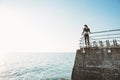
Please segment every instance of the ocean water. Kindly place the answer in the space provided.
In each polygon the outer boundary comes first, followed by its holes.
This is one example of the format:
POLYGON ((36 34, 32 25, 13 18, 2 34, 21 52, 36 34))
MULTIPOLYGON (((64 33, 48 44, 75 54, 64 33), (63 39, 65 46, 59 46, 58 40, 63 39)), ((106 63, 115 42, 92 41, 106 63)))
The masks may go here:
POLYGON ((66 80, 70 80, 71 76, 72 68, 74 64, 75 54, 76 53, 8 53, 4 54, 0 53, 0 80, 60 80, 64 79, 66 80))

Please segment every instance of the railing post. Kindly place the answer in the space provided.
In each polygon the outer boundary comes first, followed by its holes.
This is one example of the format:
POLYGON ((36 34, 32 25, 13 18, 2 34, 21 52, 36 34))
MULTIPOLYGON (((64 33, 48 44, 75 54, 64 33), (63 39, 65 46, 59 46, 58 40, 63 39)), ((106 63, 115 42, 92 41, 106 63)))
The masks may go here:
POLYGON ((117 41, 115 38, 113 41, 113 46, 118 46, 117 41))
POLYGON ((95 41, 93 41, 93 47, 98 47, 97 42, 95 41))
POLYGON ((104 42, 100 41, 99 42, 100 47, 104 47, 103 43, 104 42))
POLYGON ((110 43, 109 40, 106 40, 106 47, 110 47, 110 43))

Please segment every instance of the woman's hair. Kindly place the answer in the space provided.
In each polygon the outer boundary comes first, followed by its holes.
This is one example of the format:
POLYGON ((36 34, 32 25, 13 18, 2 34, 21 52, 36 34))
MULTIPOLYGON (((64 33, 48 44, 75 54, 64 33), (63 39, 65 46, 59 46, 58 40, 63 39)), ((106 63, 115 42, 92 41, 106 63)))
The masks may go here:
POLYGON ((83 26, 88 27, 86 24, 83 26))

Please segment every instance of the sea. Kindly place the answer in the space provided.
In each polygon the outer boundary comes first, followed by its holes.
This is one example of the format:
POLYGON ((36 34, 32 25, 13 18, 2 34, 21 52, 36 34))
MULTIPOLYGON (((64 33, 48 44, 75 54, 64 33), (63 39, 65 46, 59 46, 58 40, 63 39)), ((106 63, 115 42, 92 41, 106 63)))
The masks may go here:
POLYGON ((51 53, 37 53, 31 52, 33 53, 26 52, 22 53, 24 52, 21 52, 17 53, 0 53, 0 80, 70 80, 71 78, 72 69, 74 64, 75 54, 76 53, 53 53, 55 52, 51 53))

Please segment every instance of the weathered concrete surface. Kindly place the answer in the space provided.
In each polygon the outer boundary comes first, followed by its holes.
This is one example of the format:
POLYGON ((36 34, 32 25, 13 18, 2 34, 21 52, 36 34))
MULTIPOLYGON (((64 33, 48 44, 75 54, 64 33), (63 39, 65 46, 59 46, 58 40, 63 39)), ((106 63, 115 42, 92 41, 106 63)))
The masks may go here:
POLYGON ((118 46, 117 48, 89 48, 85 48, 85 53, 83 53, 83 49, 82 48, 79 50, 77 50, 75 61, 71 78, 73 80, 120 80, 120 49, 118 46), (110 49, 111 51, 109 54, 108 51, 110 49))

